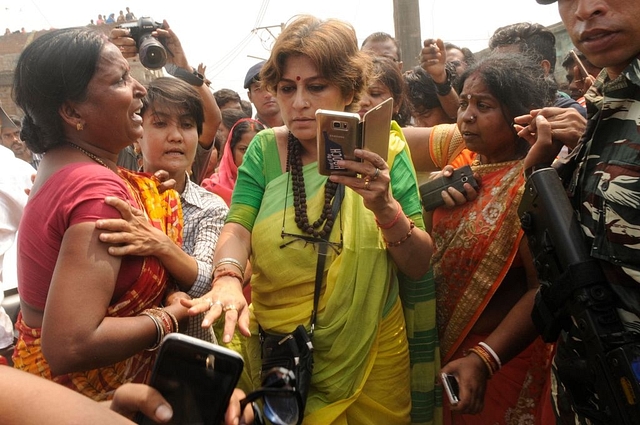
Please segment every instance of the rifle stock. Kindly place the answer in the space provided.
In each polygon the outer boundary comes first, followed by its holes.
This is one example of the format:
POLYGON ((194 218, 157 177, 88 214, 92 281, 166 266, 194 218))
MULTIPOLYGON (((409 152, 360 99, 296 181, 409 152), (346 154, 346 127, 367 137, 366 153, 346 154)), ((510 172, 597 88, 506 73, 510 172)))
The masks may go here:
POLYGON ((625 330, 617 310, 618 300, 607 281, 599 263, 589 255, 583 232, 556 171, 552 167, 535 170, 528 179, 519 211, 522 227, 526 234, 540 282, 532 315, 533 322, 545 341, 559 343, 558 353, 571 353, 564 358, 556 357, 559 378, 569 393, 575 412, 599 423, 640 424, 640 339, 637 334, 625 330), (572 349, 562 351, 563 344, 572 349))

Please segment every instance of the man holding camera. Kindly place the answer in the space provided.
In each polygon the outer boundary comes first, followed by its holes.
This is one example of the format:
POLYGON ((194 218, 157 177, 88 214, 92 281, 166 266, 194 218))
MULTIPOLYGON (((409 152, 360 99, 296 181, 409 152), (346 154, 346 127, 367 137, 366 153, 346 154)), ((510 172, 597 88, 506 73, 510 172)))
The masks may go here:
MULTIPOLYGON (((585 134, 566 162, 558 169, 585 237, 591 258, 596 260, 603 272, 607 287, 612 293, 613 314, 612 321, 621 323, 620 342, 612 345, 610 339, 577 340, 571 332, 584 324, 572 316, 574 327, 560 337, 555 363, 562 385, 554 386, 554 407, 557 423, 639 423, 638 386, 640 377, 640 251, 640 107, 640 2, 624 0, 558 0, 559 13, 574 44, 594 65, 604 68, 590 90, 585 94, 589 120, 585 134), (612 362, 610 354, 614 351, 630 347, 625 358, 627 375, 619 376, 613 372, 620 362, 612 362), (581 362, 586 363, 587 376, 566 376, 579 367, 581 362), (588 351, 603 351, 602 362, 594 365, 588 351), (610 386, 593 385, 598 375, 617 379, 609 379, 610 386), (569 390, 571 380, 585 383, 569 390), (565 362, 568 357, 573 357, 574 363, 565 362), (580 419, 574 422, 574 411, 580 419)), ((552 125, 539 114, 520 134, 533 144, 524 166, 533 171, 551 164, 562 146, 551 138, 552 125)), ((555 0, 535 0, 541 4, 552 4, 555 0)), ((581 302, 572 296, 568 304, 581 302)))
POLYGON ((217 105, 213 94, 205 82, 205 77, 189 64, 179 39, 165 19, 161 24, 148 17, 138 19, 137 23, 130 23, 112 29, 110 33, 110 40, 119 47, 124 57, 128 59, 138 56, 142 65, 151 69, 158 69, 164 67, 167 73, 192 85, 199 93, 204 105, 205 120, 199 140, 195 159, 192 168, 191 180, 199 185, 204 177, 217 130, 222 120, 220 110, 217 105))

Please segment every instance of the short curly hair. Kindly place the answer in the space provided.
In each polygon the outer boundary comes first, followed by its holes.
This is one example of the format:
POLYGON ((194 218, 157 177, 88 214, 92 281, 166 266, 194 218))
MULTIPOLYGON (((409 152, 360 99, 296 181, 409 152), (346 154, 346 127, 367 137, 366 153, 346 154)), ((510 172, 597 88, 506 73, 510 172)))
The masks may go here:
POLYGON ((277 85, 282 78, 286 60, 291 57, 300 56, 306 56, 315 64, 320 75, 339 88, 344 98, 353 95, 353 100, 347 109, 352 109, 357 105, 363 91, 366 87, 371 70, 371 61, 369 57, 358 49, 356 34, 354 28, 349 24, 337 19, 322 20, 309 15, 302 15, 287 25, 275 42, 270 57, 264 65, 260 73, 260 80, 265 88, 277 95, 277 85))

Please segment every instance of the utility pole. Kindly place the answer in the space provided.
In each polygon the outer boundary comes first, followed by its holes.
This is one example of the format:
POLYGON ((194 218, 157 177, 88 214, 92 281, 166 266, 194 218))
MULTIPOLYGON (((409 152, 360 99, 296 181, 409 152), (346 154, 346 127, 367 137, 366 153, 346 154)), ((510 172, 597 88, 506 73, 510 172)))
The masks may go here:
POLYGON ((410 69, 419 63, 418 59, 422 46, 420 23, 419 0, 393 0, 394 16, 395 38, 399 43, 402 51, 403 71, 410 69))

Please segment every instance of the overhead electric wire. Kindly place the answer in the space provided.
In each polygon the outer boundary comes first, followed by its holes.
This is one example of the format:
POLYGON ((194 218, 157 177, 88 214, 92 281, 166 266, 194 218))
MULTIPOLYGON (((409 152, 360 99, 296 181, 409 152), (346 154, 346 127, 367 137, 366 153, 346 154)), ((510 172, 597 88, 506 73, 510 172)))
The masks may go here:
POLYGON ((253 29, 233 48, 227 53, 215 64, 211 67, 212 71, 207 78, 213 79, 219 75, 231 64, 234 59, 240 55, 251 40, 256 34, 258 29, 261 25, 269 4, 269 0, 263 0, 259 9, 253 29))

